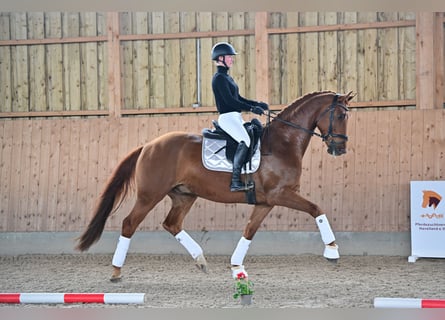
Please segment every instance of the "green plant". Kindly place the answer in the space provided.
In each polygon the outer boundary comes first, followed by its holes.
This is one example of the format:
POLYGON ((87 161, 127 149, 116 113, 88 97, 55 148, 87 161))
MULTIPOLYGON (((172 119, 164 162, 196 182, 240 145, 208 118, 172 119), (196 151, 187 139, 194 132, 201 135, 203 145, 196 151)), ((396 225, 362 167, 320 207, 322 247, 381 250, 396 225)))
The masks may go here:
POLYGON ((252 281, 249 280, 244 272, 241 272, 237 274, 237 276, 235 286, 235 293, 233 296, 234 299, 236 299, 243 295, 249 295, 253 294, 254 290, 253 289, 253 285, 252 281))

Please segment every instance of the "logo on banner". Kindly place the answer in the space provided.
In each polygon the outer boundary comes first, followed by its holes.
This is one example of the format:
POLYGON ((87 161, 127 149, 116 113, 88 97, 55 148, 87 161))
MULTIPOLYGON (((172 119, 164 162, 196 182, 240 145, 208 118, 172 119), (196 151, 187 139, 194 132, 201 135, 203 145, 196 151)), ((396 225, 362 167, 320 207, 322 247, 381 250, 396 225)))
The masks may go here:
MULTIPOLYGON (((428 208, 426 207, 433 208, 434 211, 440 203, 443 197, 436 192, 431 190, 423 190, 423 195, 422 208, 428 208)), ((425 213, 421 215, 422 218, 426 218, 431 219, 436 218, 440 219, 444 218, 444 214, 430 213, 432 214, 425 213)))

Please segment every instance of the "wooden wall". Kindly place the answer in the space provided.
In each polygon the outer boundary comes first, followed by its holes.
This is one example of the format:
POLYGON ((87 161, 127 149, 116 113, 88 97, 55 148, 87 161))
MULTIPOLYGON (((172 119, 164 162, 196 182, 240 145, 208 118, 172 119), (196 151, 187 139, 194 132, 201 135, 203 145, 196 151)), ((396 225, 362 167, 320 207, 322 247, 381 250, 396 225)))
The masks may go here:
POLYGON ((358 93, 355 106, 412 107, 416 106, 416 79, 422 75, 438 76, 436 80, 425 78, 422 82, 428 90, 435 82, 439 90, 432 101, 440 108, 445 99, 443 59, 433 58, 443 54, 443 13, 425 15, 403 12, 288 12, 284 13, 216 12, 132 12, 110 13, 83 12, 79 13, 59 12, 14 12, 0 14, 0 116, 24 116, 23 112, 38 112, 42 115, 72 115, 76 111, 102 115, 113 114, 115 105, 121 110, 115 114, 162 112, 169 109, 189 110, 197 103, 214 111, 214 100, 210 85, 214 67, 210 59, 211 46, 218 41, 230 41, 239 53, 231 73, 239 85, 242 95, 252 98, 263 97, 272 105, 285 105, 307 92, 327 89, 340 92, 354 91, 358 93), (427 57, 418 56, 423 47, 420 42, 430 45, 427 57), (427 23, 434 19, 434 27, 427 23), (266 40, 259 42, 260 36, 266 40))
MULTIPOLYGON (((444 13, 364 12, 283 13, 217 12, 79 12, 0 12, 0 231, 79 231, 85 227, 96 198, 107 178, 118 161, 134 147, 168 131, 181 130, 198 133, 216 117, 210 81, 214 68, 209 58, 213 42, 231 41, 239 53, 231 73, 238 83, 243 96, 264 98, 275 111, 309 91, 330 89, 341 92, 354 91, 359 94, 354 101, 349 131, 349 154, 334 159, 328 156, 319 140, 313 139, 305 159, 302 193, 323 207, 330 216, 334 229, 341 231, 405 231, 409 229, 409 180, 443 180, 444 135, 444 13), (199 101, 202 107, 191 107, 199 101)), ((249 205, 224 205, 198 200, 186 224, 188 230, 239 230, 247 218, 249 205)), ((312 218, 283 208, 275 208, 262 227, 267 230, 316 230, 312 218)), ((167 200, 160 204, 141 226, 142 230, 157 230, 168 210, 167 200)), ((131 205, 131 200, 108 222, 107 229, 118 230, 122 219, 131 205)))
MULTIPOLYGON (((105 182, 118 161, 135 147, 168 131, 179 130, 199 133, 202 128, 210 126, 213 115, 201 116, 184 115, 175 116, 93 119, 21 119, 0 121, 0 231, 81 231, 90 219, 91 210, 105 182)), ((444 156, 445 150, 445 110, 436 110, 407 110, 352 112, 348 130, 350 138, 347 154, 336 158, 328 155, 325 147, 318 138, 313 138, 304 160, 304 170, 302 180, 302 195, 320 205, 329 214, 334 229, 338 231, 409 231, 409 181, 414 180, 445 180, 444 156)), ((185 224, 187 230, 241 230, 249 212, 249 205, 221 204, 200 200, 194 206, 185 224)), ((277 206, 263 224, 262 230, 315 230, 313 219, 307 215, 277 206)), ((169 199, 157 206, 141 226, 141 230, 158 230, 169 209, 169 199)), ((118 230, 131 205, 131 199, 107 224, 107 230, 118 230)))

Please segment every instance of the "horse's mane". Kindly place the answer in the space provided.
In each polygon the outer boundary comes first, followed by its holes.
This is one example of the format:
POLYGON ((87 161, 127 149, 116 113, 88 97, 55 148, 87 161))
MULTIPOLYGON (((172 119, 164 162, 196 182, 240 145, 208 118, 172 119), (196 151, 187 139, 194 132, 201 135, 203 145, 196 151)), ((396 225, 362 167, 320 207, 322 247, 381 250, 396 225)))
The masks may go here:
POLYGON ((335 93, 331 91, 317 91, 315 92, 309 93, 303 96, 298 98, 282 110, 277 116, 278 117, 286 119, 287 118, 300 107, 306 103, 304 102, 306 102, 316 96, 329 93, 335 93))

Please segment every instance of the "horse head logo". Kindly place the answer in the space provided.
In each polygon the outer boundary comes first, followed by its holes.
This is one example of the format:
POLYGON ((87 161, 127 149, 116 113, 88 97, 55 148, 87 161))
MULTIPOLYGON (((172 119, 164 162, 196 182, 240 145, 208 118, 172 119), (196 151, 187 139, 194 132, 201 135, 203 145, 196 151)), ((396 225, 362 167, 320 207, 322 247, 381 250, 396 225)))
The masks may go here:
POLYGON ((440 202, 442 198, 439 194, 434 191, 428 190, 424 190, 423 193, 423 199, 422 208, 431 207, 432 207, 435 209, 436 209, 440 202))

